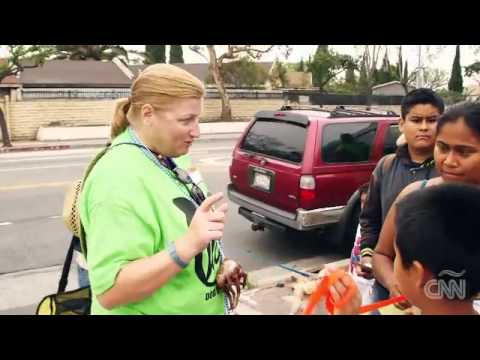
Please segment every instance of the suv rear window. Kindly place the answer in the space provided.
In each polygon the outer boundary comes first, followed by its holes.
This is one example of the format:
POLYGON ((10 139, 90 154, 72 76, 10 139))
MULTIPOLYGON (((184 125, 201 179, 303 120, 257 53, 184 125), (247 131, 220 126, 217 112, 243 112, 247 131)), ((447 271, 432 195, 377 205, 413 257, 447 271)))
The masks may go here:
POLYGON ((322 158, 324 162, 329 163, 363 162, 369 160, 370 155, 376 132, 377 126, 376 122, 368 123, 352 123, 330 124, 325 126, 323 130, 322 153, 322 158))
POLYGON ((258 119, 250 129, 241 146, 242 150, 258 153, 288 161, 298 163, 302 162, 304 150, 307 130, 304 126, 298 124, 276 120, 264 119, 258 119))

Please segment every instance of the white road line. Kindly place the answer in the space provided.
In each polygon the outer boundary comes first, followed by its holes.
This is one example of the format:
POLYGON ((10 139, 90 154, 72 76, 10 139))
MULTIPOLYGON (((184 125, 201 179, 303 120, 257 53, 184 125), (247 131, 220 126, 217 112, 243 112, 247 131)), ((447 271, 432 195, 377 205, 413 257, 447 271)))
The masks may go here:
POLYGON ((230 164, 232 158, 230 157, 232 156, 219 156, 217 157, 208 157, 203 159, 199 159, 199 162, 203 164, 206 164, 214 166, 226 166, 230 164))
POLYGON ((74 163, 72 164, 55 165, 47 166, 28 167, 16 168, 0 169, 0 172, 5 172, 22 171, 35 170, 48 169, 59 168, 80 167, 85 167, 87 163, 74 163))
POLYGON ((1 221, 0 226, 12 225, 12 223, 10 222, 2 222, 1 221))
POLYGON ((26 158, 16 159, 0 160, 0 164, 6 163, 34 161, 39 161, 60 160, 81 159, 89 159, 93 157, 93 155, 72 155, 70 156, 46 157, 36 158, 26 158))
POLYGON ((72 184, 73 180, 72 181, 56 182, 45 183, 25 184, 21 185, 5 186, 0 186, 0 192, 11 191, 15 191, 33 189, 48 187, 65 187, 72 184))
POLYGON ((47 218, 51 219, 55 219, 63 217, 59 215, 55 216, 51 216, 47 218))

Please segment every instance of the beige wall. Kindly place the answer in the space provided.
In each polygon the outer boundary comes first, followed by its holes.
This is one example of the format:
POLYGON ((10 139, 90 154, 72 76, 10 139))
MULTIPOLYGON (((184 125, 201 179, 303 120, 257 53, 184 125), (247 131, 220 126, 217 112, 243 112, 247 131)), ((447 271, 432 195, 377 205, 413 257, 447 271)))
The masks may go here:
MULTIPOLYGON (((109 125, 113 114, 113 110, 115 101, 111 100, 98 100, 94 101, 86 100, 36 100, 34 101, 19 101, 10 103, 9 122, 10 133, 13 140, 32 140, 36 138, 38 128, 48 126, 84 126, 109 125)), ((251 118, 258 110, 272 110, 279 109, 284 103, 282 99, 232 99, 231 102, 233 115, 234 119, 241 120, 251 118)), ((221 99, 206 99, 202 121, 208 121, 217 120, 221 112, 221 99)))
MULTIPOLYGON (((35 140, 39 127, 52 126, 88 126, 109 125, 113 114, 114 100, 43 100, 10 102, 9 111, 5 112, 4 105, 0 99, 0 105, 3 109, 7 119, 12 140, 35 140)), ((231 99, 232 109, 234 120, 249 120, 258 110, 278 110, 284 103, 283 99, 231 99)), ((221 99, 206 99, 202 121, 206 122, 218 120, 221 112, 221 99)), ((399 114, 400 106, 378 106, 378 108, 393 110, 399 114)), ((328 109, 336 107, 324 106, 328 109)), ((357 108, 365 109, 365 106, 357 108)), ((377 108, 373 105, 372 109, 377 108)))

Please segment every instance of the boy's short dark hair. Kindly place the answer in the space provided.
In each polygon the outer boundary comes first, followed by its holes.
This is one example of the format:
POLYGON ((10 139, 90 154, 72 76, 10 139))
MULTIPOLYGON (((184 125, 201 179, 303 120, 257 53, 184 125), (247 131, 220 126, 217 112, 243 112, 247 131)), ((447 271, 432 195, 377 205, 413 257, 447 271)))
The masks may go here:
POLYGON ((478 136, 480 137, 480 102, 462 102, 452 106, 448 108, 446 112, 438 118, 437 125, 437 132, 441 132, 440 131, 446 123, 451 123, 455 122, 459 119, 462 118, 467 126, 471 130, 478 136))
POLYGON ((437 279, 443 279, 448 282, 451 278, 456 281, 464 278, 466 286, 466 298, 470 299, 480 292, 480 244, 478 232, 478 222, 480 211, 480 189, 471 185, 459 184, 443 184, 412 192, 398 203, 397 208, 396 224, 397 230, 396 244, 404 266, 409 269, 415 259, 432 272, 437 279))
POLYGON ((411 91, 402 99, 401 106, 401 115, 404 120, 413 107, 419 104, 429 104, 433 106, 439 110, 441 115, 444 111, 445 107, 443 99, 432 90, 427 88, 419 88, 411 91))

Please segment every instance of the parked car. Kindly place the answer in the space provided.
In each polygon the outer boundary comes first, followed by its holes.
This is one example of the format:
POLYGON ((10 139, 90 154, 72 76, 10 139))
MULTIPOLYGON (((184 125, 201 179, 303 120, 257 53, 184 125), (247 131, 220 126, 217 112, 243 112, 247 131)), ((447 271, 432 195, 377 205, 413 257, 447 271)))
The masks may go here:
POLYGON ((251 222, 253 230, 273 229, 280 230, 314 231, 326 225, 340 223, 336 230, 338 244, 346 250, 351 248, 358 223, 360 205, 357 189, 368 181, 377 162, 386 154, 394 152, 399 134, 398 123, 399 117, 396 113, 352 110, 341 107, 331 111, 319 108, 291 107, 286 106, 278 111, 261 111, 257 113, 240 138, 234 149, 232 162, 229 170, 231 182, 228 186, 228 195, 231 201, 239 205, 239 213, 251 222))

